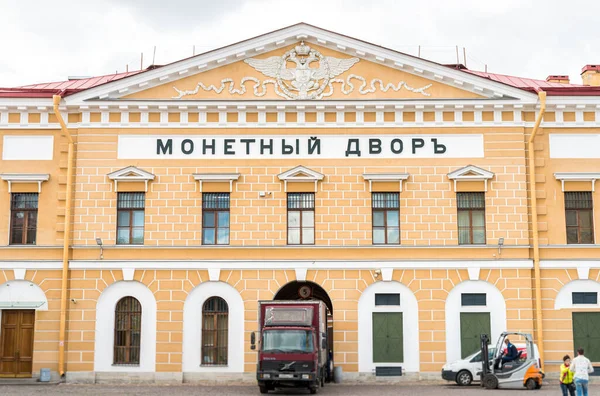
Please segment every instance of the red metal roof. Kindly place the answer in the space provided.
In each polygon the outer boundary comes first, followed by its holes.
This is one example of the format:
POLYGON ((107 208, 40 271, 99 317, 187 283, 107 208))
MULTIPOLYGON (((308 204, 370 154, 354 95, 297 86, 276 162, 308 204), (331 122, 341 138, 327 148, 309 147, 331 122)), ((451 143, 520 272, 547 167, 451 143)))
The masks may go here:
POLYGON ((585 88, 588 86, 572 84, 566 84, 555 82, 550 82, 543 80, 532 79, 500 74, 489 73, 465 69, 463 71, 498 82, 503 83, 518 88, 524 89, 539 88, 543 89, 548 88, 564 88, 568 87, 575 88, 585 88))
POLYGON ((0 88, 0 97, 36 98, 46 98, 61 92, 65 96, 107 83, 144 72, 145 70, 138 70, 129 72, 106 75, 87 78, 75 79, 66 81, 42 83, 20 86, 12 88, 0 88))

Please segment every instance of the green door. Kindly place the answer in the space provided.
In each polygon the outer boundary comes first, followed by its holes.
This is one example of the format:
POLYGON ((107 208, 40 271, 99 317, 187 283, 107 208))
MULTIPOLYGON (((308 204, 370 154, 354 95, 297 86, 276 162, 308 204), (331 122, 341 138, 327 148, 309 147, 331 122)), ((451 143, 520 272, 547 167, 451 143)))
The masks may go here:
POLYGON ((584 355, 593 362, 600 362, 600 312, 578 312, 573 314, 573 337, 575 353, 576 356, 576 350, 581 347, 584 349, 584 355))
POLYGON ((373 363, 398 363, 403 362, 403 320, 402 313, 373 313, 373 363))
POLYGON ((480 334, 486 334, 491 338, 490 313, 460 313, 461 352, 461 358, 464 358, 481 349, 480 338, 480 334))

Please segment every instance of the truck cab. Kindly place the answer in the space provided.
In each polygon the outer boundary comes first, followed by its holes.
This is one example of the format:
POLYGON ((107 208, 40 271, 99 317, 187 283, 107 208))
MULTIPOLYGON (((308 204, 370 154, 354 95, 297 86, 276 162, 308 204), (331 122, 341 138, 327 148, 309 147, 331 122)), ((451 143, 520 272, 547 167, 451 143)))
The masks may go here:
MULTIPOLYGON (((326 307, 322 301, 259 301, 259 327, 257 377, 260 392, 265 393, 276 388, 292 387, 297 388, 307 388, 311 394, 316 393, 319 387, 324 385, 328 360, 326 322, 326 307)), ((251 342, 252 348, 256 349, 256 337, 253 332, 251 342)))

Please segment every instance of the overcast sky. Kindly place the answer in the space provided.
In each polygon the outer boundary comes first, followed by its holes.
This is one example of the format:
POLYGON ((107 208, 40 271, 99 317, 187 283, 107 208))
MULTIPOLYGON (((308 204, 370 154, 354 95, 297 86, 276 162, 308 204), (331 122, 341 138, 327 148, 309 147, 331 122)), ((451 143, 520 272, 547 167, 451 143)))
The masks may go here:
POLYGON ((199 53, 300 22, 307 22, 323 28, 415 55, 421 44, 421 57, 445 63, 456 63, 455 46, 462 48, 466 47, 468 68, 482 71, 487 63, 489 72, 544 79, 550 74, 569 74, 573 83, 581 83, 580 70, 586 64, 600 63, 600 2, 572 0, 568 2, 553 0, 421 0, 415 1, 389 0, 92 0, 0 0, 0 86, 9 87, 32 83, 64 80, 69 76, 87 76, 107 74, 140 68, 140 54, 144 52, 144 68, 152 62, 153 46, 157 46, 155 64, 163 64, 191 56, 194 48, 199 53))

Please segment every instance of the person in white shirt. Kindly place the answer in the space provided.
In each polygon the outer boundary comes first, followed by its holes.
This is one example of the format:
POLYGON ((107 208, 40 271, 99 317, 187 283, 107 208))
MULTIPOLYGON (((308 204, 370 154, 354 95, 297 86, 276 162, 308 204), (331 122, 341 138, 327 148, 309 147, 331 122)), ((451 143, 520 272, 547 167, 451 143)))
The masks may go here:
POLYGON ((591 364, 590 360, 585 357, 583 348, 579 348, 577 351, 579 355, 571 361, 570 371, 574 373, 574 380, 576 387, 577 396, 588 396, 588 388, 589 374, 593 373, 594 369, 591 364))

